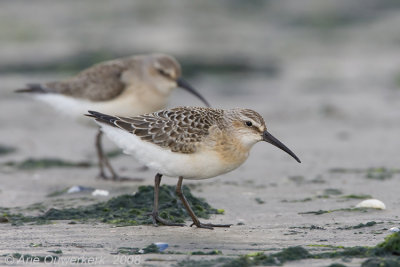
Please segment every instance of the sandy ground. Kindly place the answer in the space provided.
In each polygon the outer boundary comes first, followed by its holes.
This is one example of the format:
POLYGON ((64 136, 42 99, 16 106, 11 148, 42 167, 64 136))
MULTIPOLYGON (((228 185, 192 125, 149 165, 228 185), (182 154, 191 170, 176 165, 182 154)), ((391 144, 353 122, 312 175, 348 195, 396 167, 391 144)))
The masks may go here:
MULTIPOLYGON (((280 72, 272 77, 263 73, 201 74, 191 77, 191 81, 216 107, 251 107, 263 115, 270 131, 296 153, 303 162, 299 164, 282 152, 266 143, 257 144, 245 164, 233 172, 213 179, 185 183, 194 185, 193 193, 204 198, 214 207, 224 209, 226 214, 213 216, 209 221, 220 223, 234 223, 230 229, 216 229, 212 231, 187 227, 182 228, 143 226, 117 227, 100 223, 78 224, 71 225, 66 221, 57 221, 49 225, 34 225, 12 226, 6 223, 0 224, 1 237, 0 254, 17 253, 47 256, 51 250, 61 249, 64 257, 96 257, 104 259, 104 265, 126 265, 121 255, 114 255, 118 247, 144 247, 153 242, 168 242, 170 251, 181 252, 221 250, 226 257, 258 251, 277 251, 286 247, 298 245, 373 246, 382 241, 388 233, 387 229, 400 224, 399 173, 386 180, 368 179, 366 172, 353 173, 349 172, 337 173, 331 172, 331 168, 358 169, 364 170, 375 167, 399 168, 400 124, 400 90, 397 81, 400 71, 399 45, 392 33, 400 18, 399 13, 389 12, 387 16, 368 23, 368 27, 357 24, 335 32, 335 40, 326 40, 323 36, 299 38, 298 46, 283 50, 276 49, 280 72), (385 202, 387 209, 382 211, 355 212, 339 211, 318 215, 298 213, 321 210, 330 210, 353 207, 361 200, 342 198, 349 194, 368 195, 385 202), (346 230, 338 229, 376 220, 376 226, 346 230), (337 189, 340 193, 327 197, 327 189, 337 189), (323 228, 311 230, 311 224, 323 228), (256 198, 266 202, 259 205, 256 198), (31 244, 43 244, 37 248, 31 244), (304 202, 305 197, 312 200, 304 202)), ((62 73, 25 74, 21 73, 2 73, 0 79, 0 144, 18 148, 15 153, 0 156, 0 162, 33 158, 60 158, 73 161, 87 160, 96 162, 93 140, 95 128, 81 126, 60 116, 48 107, 27 97, 13 94, 12 90, 28 82, 45 81, 67 77, 62 73)), ((4 167, 0 167, 0 207, 26 207, 34 203, 41 203, 47 208, 59 206, 53 198, 45 197, 49 193, 75 185, 89 186, 110 191, 112 196, 136 191, 139 185, 153 184, 154 171, 138 171, 139 166, 130 156, 120 156, 112 161, 123 174, 146 179, 139 183, 113 183, 96 179, 97 168, 82 169, 78 168, 20 171, 4 167)), ((140 264, 159 266, 174 265, 178 260, 212 258, 216 256, 148 254, 139 256, 140 264)), ((338 259, 289 262, 284 266, 326 266, 333 262, 339 262, 349 266, 358 266, 361 260, 353 259, 348 262, 338 259)), ((176 89, 169 106, 200 104, 190 96, 176 89)), ((57 197, 84 205, 81 197, 88 196, 87 202, 104 201, 106 197, 93 197, 83 194, 57 197)), ((287 36, 283 33, 282 40, 295 40, 296 34, 287 36)), ((168 177, 163 183, 174 184, 176 180, 168 177)), ((5 257, 0 256, 0 265, 7 265, 5 257)), ((111 142, 105 141, 109 150, 115 149, 111 142)), ((324 248, 308 247, 313 252, 324 248)))

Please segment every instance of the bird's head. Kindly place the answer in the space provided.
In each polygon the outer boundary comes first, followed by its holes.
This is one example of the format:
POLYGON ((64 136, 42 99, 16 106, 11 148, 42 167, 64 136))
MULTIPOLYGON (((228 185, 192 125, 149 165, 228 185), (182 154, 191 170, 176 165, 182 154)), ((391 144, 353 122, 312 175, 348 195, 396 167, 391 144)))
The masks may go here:
POLYGON ((161 94, 168 95, 172 92, 173 89, 178 87, 183 89, 189 92, 199 98, 206 106, 210 106, 206 99, 201 95, 187 82, 182 78, 182 74, 181 67, 177 60, 169 55, 161 54, 152 54, 149 61, 148 70, 150 76, 153 80, 156 88, 161 94))
POLYGON ((299 159, 293 152, 277 139, 268 132, 266 125, 264 120, 260 114, 250 109, 233 109, 228 111, 229 122, 233 128, 232 131, 236 136, 240 143, 244 146, 250 148, 256 143, 260 141, 264 141, 269 143, 279 148, 287 153, 300 163, 299 159))

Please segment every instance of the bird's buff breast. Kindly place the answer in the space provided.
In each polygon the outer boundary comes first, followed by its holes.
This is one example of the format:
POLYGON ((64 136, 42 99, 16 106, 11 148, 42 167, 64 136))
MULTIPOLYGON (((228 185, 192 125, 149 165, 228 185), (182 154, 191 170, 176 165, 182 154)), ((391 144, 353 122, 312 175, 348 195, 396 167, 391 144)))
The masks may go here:
POLYGON ((120 96, 112 100, 107 103, 98 103, 98 109, 93 109, 104 113, 109 114, 120 116, 124 116, 128 117, 153 112, 165 107, 167 101, 167 97, 156 94, 153 89, 139 84, 134 88, 128 87, 120 96))
POLYGON ((191 154, 171 153, 170 158, 172 167, 164 171, 164 174, 168 176, 182 176, 186 179, 205 179, 210 178, 232 171, 241 165, 248 158, 249 150, 244 148, 230 138, 223 138, 220 137, 215 140, 208 140, 198 146, 196 152, 191 154))
POLYGON ((180 158, 172 163, 173 167, 165 171, 165 175, 174 177, 181 176, 187 179, 205 179, 214 177, 231 171, 237 168, 244 162, 247 157, 243 157, 239 159, 231 160, 233 159, 228 160, 223 158, 215 151, 204 151, 200 151, 193 154, 174 154, 180 158))

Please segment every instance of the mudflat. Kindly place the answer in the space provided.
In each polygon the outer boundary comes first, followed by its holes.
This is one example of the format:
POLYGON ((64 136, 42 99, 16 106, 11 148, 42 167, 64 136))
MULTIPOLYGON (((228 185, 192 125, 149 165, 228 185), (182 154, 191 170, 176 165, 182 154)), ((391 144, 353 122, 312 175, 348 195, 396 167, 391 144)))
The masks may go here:
MULTIPOLYGON (((300 165, 283 152, 266 143, 258 143, 253 149, 246 163, 233 172, 212 179, 197 181, 185 181, 194 196, 202 198, 213 207, 222 211, 202 221, 217 223, 233 223, 231 228, 208 230, 189 227, 191 221, 187 218, 185 227, 155 227, 151 225, 124 226, 95 219, 82 221, 78 219, 54 220, 40 224, 31 222, 15 225, 3 218, 1 224, 0 265, 9 265, 7 255, 13 255, 15 262, 24 255, 45 257, 55 265, 59 264, 55 259, 96 259, 87 265, 126 265, 171 266, 179 264, 189 266, 189 260, 205 262, 222 258, 236 259, 241 256, 263 251, 266 255, 279 252, 288 247, 301 246, 313 254, 358 246, 375 246, 390 234, 389 229, 400 226, 400 211, 399 198, 400 178, 399 152, 400 116, 400 54, 392 33, 384 29, 398 28, 399 13, 388 12, 367 22, 334 28, 334 37, 330 42, 310 29, 300 30, 269 25, 272 36, 284 42, 282 49, 273 48, 273 55, 264 53, 258 57, 252 49, 246 48, 242 51, 254 65, 272 66, 272 73, 263 68, 228 70, 221 72, 205 71, 215 63, 199 58, 213 58, 214 53, 190 50, 192 39, 182 41, 180 51, 164 48, 160 44, 153 49, 176 53, 177 58, 185 58, 183 74, 186 66, 201 67, 201 72, 194 69, 187 79, 216 107, 226 108, 241 107, 254 109, 264 116, 269 131, 295 152, 302 161, 300 165), (354 209, 358 202, 370 198, 381 200, 386 206, 386 210, 354 209), (168 248, 161 253, 135 254, 135 248, 142 249, 156 242, 168 243, 168 248)), ((20 60, 4 57, 16 70, 0 73, 0 208, 5 219, 7 214, 40 215, 51 209, 61 209, 91 205, 122 195, 138 192, 140 186, 153 185, 155 171, 143 169, 131 156, 119 154, 111 159, 122 175, 144 179, 140 182, 111 182, 97 179, 96 155, 92 143, 96 128, 83 126, 63 117, 46 105, 27 96, 16 95, 12 92, 29 82, 57 80, 68 77, 72 71, 57 71, 46 69, 38 72, 22 71, 20 60), (91 191, 66 193, 73 185, 109 191, 109 196, 92 196, 91 191)), ((366 258, 344 257, 287 261, 284 266, 327 266, 332 263, 340 263, 346 266, 359 266, 366 258)), ((174 92, 170 105, 201 105, 197 100, 182 92, 174 92)), ((222 53, 221 62, 229 66, 232 54, 216 45, 208 49, 222 53)), ((21 43, 14 42, 15 49, 28 55, 31 50, 21 43)), ((37 56, 27 57, 30 65, 44 66, 37 56)), ((67 53, 53 48, 54 62, 67 53)), ((262 47, 261 41, 249 30, 248 38, 262 47)), ((177 178, 163 178, 162 184, 175 185, 177 178)), ((115 151, 116 147, 106 139, 106 151, 115 151)), ((57 42, 53 40, 49 44, 56 46, 57 42)), ((0 69, 7 70, 4 62, 0 69)))

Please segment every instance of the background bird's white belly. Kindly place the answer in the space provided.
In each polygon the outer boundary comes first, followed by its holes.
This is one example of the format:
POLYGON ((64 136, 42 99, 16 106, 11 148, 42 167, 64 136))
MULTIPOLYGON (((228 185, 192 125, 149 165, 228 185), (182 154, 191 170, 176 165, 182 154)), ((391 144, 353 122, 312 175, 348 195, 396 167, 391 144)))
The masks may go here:
POLYGON ((95 102, 83 99, 76 98, 59 94, 47 93, 49 94, 38 94, 34 95, 35 98, 48 104, 60 113, 65 116, 87 125, 92 125, 91 120, 84 116, 89 110, 93 110, 112 115, 121 116, 134 116, 155 111, 151 108, 147 107, 142 103, 138 103, 137 99, 126 97, 118 97, 109 101, 101 101, 95 102))
POLYGON ((101 123, 100 124, 104 133, 128 154, 132 155, 143 164, 166 176, 177 177, 182 176, 186 179, 204 179, 213 177, 230 171, 238 167, 242 163, 232 164, 224 164, 216 154, 212 152, 206 151, 190 154, 184 154, 170 151, 169 149, 163 148, 149 142, 141 140, 140 138, 126 131, 101 123))
POLYGON ((39 100, 40 100, 48 104, 63 115, 76 119, 83 116, 87 112, 90 102, 85 100, 76 99, 68 96, 57 94, 47 93, 49 94, 35 94, 34 97, 39 100))

